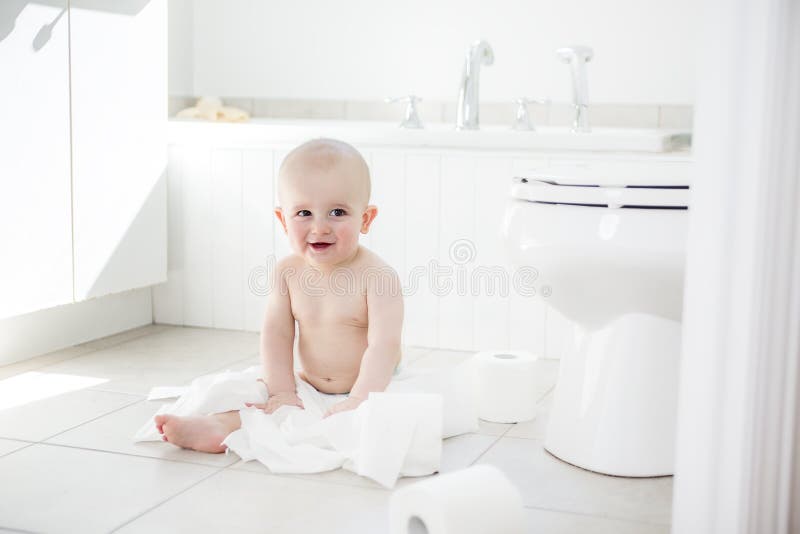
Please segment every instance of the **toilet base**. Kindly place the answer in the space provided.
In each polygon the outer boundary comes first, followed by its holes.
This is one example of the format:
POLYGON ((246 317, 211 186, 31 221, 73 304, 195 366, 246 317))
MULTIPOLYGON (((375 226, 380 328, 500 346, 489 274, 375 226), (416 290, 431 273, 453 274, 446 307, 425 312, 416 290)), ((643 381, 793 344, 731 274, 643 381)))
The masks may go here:
POLYGON ((589 470, 616 476, 643 477, 669 475, 673 474, 681 327, 680 322, 646 314, 626 314, 600 329, 591 330, 575 325, 574 347, 562 358, 544 445, 546 450, 567 462, 589 470))

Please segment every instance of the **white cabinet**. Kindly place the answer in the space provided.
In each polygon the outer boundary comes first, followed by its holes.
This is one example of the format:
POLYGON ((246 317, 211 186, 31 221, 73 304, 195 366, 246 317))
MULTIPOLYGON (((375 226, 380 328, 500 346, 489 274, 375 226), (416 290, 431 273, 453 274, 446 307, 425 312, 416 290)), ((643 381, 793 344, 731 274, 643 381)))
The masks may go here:
POLYGON ((94 0, 70 0, 73 170, 74 244, 75 250, 75 298, 79 300, 163 282, 166 278, 166 175, 167 59, 166 0, 120 0, 101 2, 94 0))
POLYGON ((4 73, 0 91, 0 275, 0 318, 6 317, 165 281, 166 277, 166 56, 166 0, 123 0, 105 3, 92 0, 65 0, 59 3, 0 2, 0 67, 4 73))
POLYGON ((50 2, 46 5, 23 2, 0 2, 0 68, 3 72, 0 93, 0 319, 73 301, 70 178, 69 67, 67 0, 50 2))

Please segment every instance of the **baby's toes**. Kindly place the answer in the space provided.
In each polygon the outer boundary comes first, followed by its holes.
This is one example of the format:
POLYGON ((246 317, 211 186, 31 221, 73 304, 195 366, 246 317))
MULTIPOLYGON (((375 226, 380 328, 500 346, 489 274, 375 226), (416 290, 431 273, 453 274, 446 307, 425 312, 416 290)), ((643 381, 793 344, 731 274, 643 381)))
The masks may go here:
POLYGON ((164 426, 169 420, 169 415, 155 415, 155 421, 156 427, 159 433, 163 435, 164 433, 164 426))

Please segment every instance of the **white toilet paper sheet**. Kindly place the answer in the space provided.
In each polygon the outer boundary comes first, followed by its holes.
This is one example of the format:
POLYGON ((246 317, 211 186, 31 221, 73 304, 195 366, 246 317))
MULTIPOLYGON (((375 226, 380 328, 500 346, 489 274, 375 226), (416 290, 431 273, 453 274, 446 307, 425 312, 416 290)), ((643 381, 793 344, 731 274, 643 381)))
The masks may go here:
POLYGON ((298 376, 296 380, 298 394, 305 408, 283 406, 270 415, 258 409, 245 407, 245 403, 264 403, 268 397, 265 385, 257 379, 262 376, 260 367, 255 367, 239 372, 226 372, 197 378, 181 395, 181 389, 155 388, 151 395, 180 394, 174 403, 162 406, 134 436, 134 441, 162 441, 155 427, 154 416, 163 413, 179 415, 203 415, 239 410, 242 425, 222 442, 245 461, 257 460, 276 473, 313 473, 327 471, 342 467, 391 488, 399 476, 423 476, 439 471, 442 438, 477 430, 477 415, 472 386, 472 364, 467 362, 446 371, 432 372, 405 370, 394 376, 385 393, 373 393, 357 409, 322 418, 328 408, 347 397, 321 393, 298 376))

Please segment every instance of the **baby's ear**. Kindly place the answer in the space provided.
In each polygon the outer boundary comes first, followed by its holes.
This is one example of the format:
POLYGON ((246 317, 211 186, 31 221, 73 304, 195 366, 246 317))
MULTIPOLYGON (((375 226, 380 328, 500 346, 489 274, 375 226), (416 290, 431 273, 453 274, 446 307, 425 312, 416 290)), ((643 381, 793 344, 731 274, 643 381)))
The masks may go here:
POLYGON ((278 207, 274 209, 274 213, 281 224, 283 228, 285 233, 288 233, 286 226, 285 218, 281 208, 279 207, 278 207))
POLYGON ((378 211, 377 207, 373 205, 368 205, 362 215, 362 222, 360 232, 363 234, 367 234, 371 224, 374 220, 377 215, 378 211))

